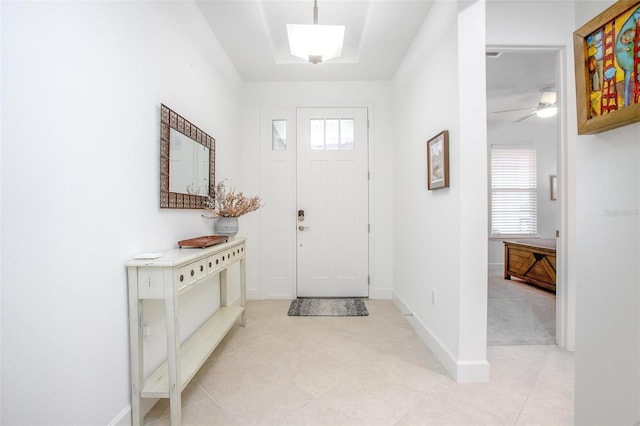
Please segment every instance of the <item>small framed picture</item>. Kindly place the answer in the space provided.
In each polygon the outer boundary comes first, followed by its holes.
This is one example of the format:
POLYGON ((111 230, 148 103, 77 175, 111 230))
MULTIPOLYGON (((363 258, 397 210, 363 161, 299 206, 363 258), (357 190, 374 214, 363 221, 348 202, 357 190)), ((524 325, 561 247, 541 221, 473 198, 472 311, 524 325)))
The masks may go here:
POLYGON ((429 190, 444 188, 449 187, 449 135, 446 129, 427 142, 427 161, 428 179, 427 186, 429 190))
POLYGON ((558 192, 557 183, 557 175, 550 175, 550 200, 555 201, 557 200, 557 190, 558 192))

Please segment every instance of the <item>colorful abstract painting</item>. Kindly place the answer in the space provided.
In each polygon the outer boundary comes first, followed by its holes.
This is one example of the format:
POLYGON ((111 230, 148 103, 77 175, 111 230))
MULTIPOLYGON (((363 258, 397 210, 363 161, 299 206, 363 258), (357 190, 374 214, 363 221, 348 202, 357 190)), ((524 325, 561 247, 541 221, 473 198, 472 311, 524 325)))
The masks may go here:
POLYGON ((640 104, 640 5, 619 15, 588 35, 585 40, 587 44, 587 57, 589 73, 589 101, 590 107, 589 118, 599 117, 635 104, 640 104))

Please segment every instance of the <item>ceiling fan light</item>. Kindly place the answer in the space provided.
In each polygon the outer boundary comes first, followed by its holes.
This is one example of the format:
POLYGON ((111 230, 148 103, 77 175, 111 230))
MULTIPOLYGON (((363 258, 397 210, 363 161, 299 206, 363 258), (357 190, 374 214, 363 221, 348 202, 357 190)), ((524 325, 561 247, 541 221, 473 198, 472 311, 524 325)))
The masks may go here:
POLYGON ((341 56, 344 37, 345 27, 337 25, 317 25, 287 24, 287 30, 290 49, 291 54, 307 61, 314 63, 323 62, 341 56))
POLYGON ((548 118, 556 115, 557 113, 557 107, 555 106, 550 106, 548 107, 539 109, 536 113, 537 116, 541 118, 548 118))
POLYGON ((555 104, 557 99, 556 92, 547 91, 543 92, 542 91, 540 102, 544 104, 555 104))

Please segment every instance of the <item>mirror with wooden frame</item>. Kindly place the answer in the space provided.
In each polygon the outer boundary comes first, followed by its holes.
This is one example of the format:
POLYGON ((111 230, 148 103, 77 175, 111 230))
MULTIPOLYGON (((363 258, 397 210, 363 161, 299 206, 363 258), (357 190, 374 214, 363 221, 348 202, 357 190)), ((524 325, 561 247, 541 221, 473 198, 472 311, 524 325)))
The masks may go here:
POLYGON ((215 139, 162 103, 161 106, 160 157, 160 208, 197 209, 204 208, 204 202, 207 196, 213 196, 215 184, 215 139))

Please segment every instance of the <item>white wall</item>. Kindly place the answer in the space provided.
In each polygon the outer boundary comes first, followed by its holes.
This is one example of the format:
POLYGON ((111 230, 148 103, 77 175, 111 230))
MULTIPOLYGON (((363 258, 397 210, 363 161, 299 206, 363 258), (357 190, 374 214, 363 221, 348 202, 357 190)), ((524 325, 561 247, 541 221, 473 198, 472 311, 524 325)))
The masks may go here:
MULTIPOLYGON (((200 211, 159 210, 159 104, 163 102, 218 139, 218 175, 235 178, 239 175, 240 145, 241 81, 193 2, 0 2, 2 18, 2 317, 2 424, 104 424, 127 420, 129 400, 128 340, 125 261, 134 254, 174 247, 180 239, 211 233, 212 224, 200 217, 200 211)), ((206 315, 199 306, 194 316, 206 315)), ((150 352, 161 351, 157 345, 150 352)))
MULTIPOLYGON (((555 238, 555 231, 557 227, 557 201, 550 200, 550 174, 557 174, 557 160, 558 136, 557 117, 540 120, 528 120, 515 124, 507 122, 502 122, 489 125, 487 134, 488 144, 488 156, 490 164, 490 149, 493 144, 505 144, 509 145, 530 144, 536 148, 537 171, 537 213, 538 235, 545 238, 555 238)), ((504 250, 503 239, 489 239, 489 266, 504 265, 504 250)))
MULTIPOLYGON (((371 298, 391 298, 393 258, 392 246, 388 243, 393 239, 392 207, 393 203, 392 171, 393 165, 391 160, 394 148, 392 140, 391 82, 285 82, 281 83, 246 83, 244 89, 243 150, 243 189, 252 193, 261 193, 260 170, 260 142, 268 143, 270 148, 270 133, 266 139, 260 129, 261 111, 280 110, 282 118, 289 117, 295 118, 295 107, 368 107, 370 122, 369 151, 371 176, 370 187, 370 216, 372 228, 370 246, 371 298)), ((265 198, 266 208, 242 219, 241 230, 248 238, 247 285, 248 295, 254 298, 295 298, 295 280, 294 276, 267 287, 262 286, 269 281, 265 271, 260 271, 260 260, 271 258, 265 255, 274 250, 273 244, 260 233, 261 215, 268 217, 268 210, 273 201, 265 198)), ((292 162, 288 166, 287 176, 284 181, 293 179, 295 170, 292 162)), ((291 211, 289 227, 293 229, 296 223, 294 207, 291 211)), ((263 221, 262 228, 274 225, 263 221)), ((288 129, 288 133, 295 133, 295 129, 288 129)))
MULTIPOLYGON (((575 423, 585 425, 608 424, 636 424, 640 419, 640 372, 638 368, 640 354, 640 124, 634 124, 591 136, 579 136, 576 143, 577 165, 577 279, 578 284, 576 306, 576 374, 575 423)), ((575 28, 579 28, 614 2, 576 2, 575 28)), ((576 132, 576 126, 572 122, 571 131, 576 132)))
POLYGON ((484 39, 484 1, 477 2, 465 9, 454 2, 441 1, 434 4, 394 79, 394 187, 395 191, 394 208, 394 300, 412 315, 411 320, 418 331, 451 374, 460 381, 486 380, 488 376, 486 353, 487 244, 486 163, 486 126, 483 115, 476 112, 485 110, 484 39), (426 190, 426 141, 446 128, 450 134, 450 188, 431 191, 426 190), (437 305, 432 304, 432 289, 437 292, 437 305))

